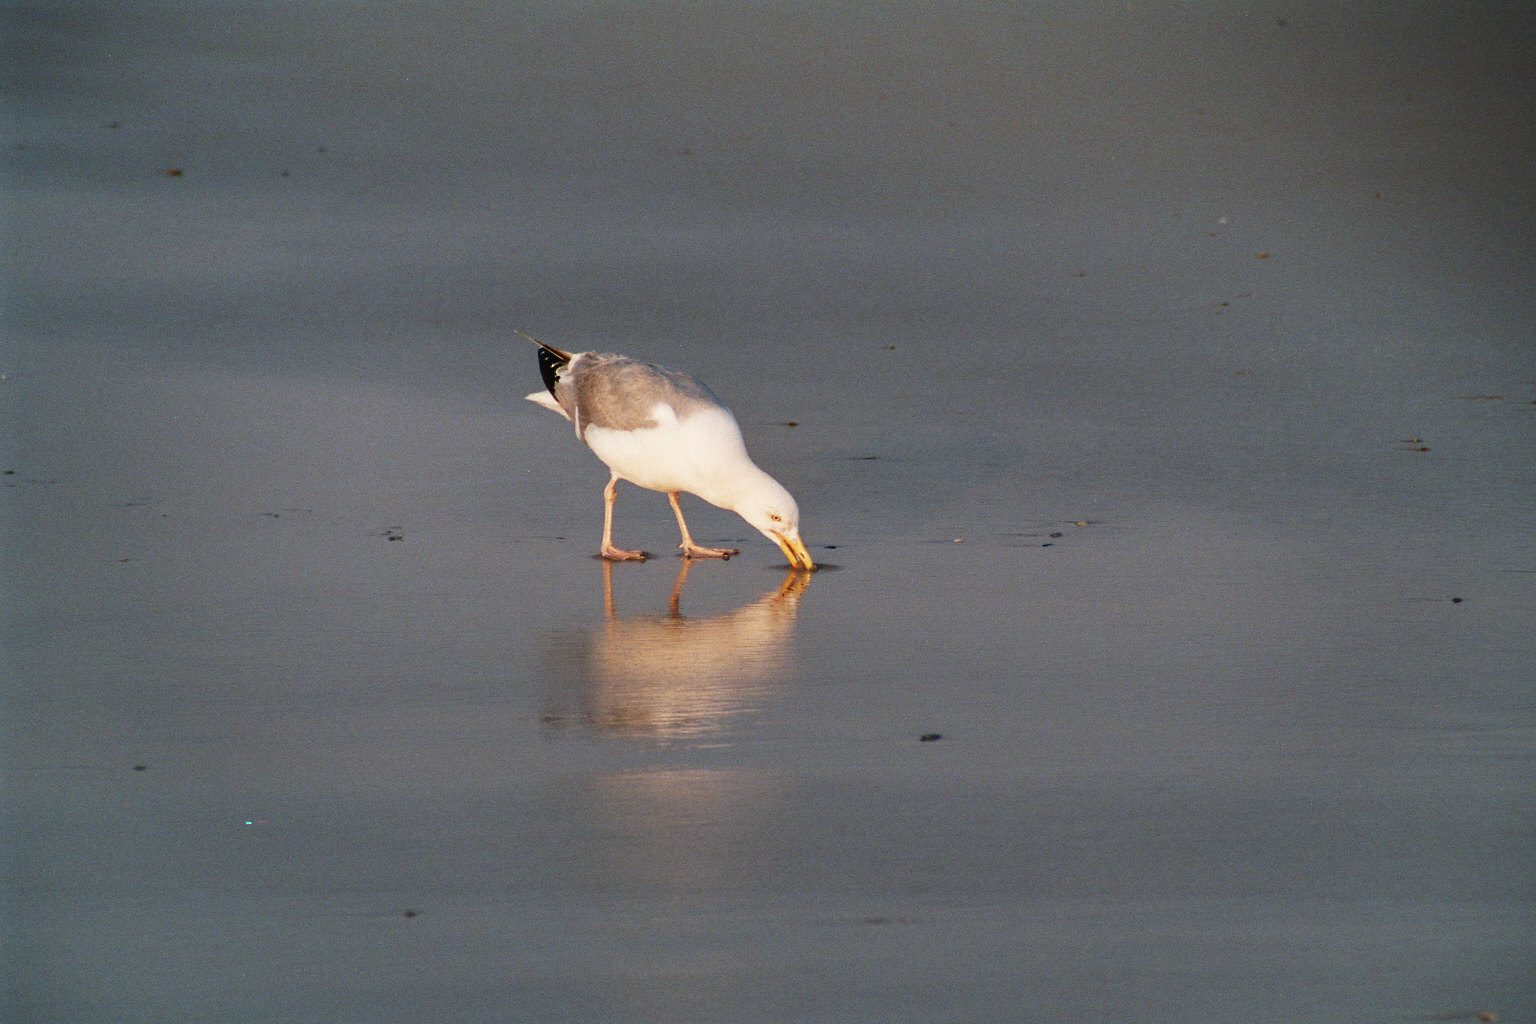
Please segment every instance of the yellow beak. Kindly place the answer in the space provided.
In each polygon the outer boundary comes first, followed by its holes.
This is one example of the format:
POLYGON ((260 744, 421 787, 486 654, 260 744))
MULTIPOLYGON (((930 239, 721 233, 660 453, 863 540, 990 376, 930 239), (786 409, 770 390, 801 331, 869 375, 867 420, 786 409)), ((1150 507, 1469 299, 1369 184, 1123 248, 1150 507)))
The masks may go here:
POLYGON ((775 533, 773 536, 785 554, 794 569, 805 571, 815 570, 816 567, 806 547, 797 534, 786 535, 775 533))

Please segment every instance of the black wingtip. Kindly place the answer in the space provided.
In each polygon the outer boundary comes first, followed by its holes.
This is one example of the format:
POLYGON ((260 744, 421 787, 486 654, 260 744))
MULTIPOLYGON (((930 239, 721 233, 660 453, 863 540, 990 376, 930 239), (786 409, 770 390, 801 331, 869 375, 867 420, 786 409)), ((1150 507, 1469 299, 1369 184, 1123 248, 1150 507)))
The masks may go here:
POLYGON ((515 328, 514 332, 539 346, 538 356, 541 375, 546 388, 555 397, 555 388, 559 374, 573 358, 571 354, 542 342, 515 328))
POLYGON ((519 335, 525 339, 567 361, 572 358, 572 354, 563 351, 539 340, 520 330, 514 329, 514 333, 519 335))
POLYGON ((557 397, 555 389, 561 371, 569 364, 571 357, 567 354, 546 346, 541 343, 538 352, 538 359, 541 376, 546 388, 553 397, 557 397))

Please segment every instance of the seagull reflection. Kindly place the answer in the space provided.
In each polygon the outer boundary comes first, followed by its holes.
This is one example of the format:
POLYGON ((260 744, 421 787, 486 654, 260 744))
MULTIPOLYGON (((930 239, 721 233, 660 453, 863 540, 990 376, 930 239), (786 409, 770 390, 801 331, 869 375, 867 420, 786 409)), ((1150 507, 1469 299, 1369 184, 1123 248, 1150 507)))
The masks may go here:
MULTIPOLYGON (((613 595, 613 563, 602 563, 605 617, 601 630, 564 646, 559 674, 573 691, 556 698, 556 706, 574 710, 580 721, 595 728, 667 738, 695 738, 723 732, 736 717, 757 710, 786 677, 797 607, 810 578, 809 572, 790 570, 780 585, 756 601, 730 613, 695 620, 682 615, 682 596, 692 562, 684 558, 674 581, 666 615, 619 617, 613 595)), ((559 710, 545 716, 550 724, 563 724, 571 716, 559 710)))

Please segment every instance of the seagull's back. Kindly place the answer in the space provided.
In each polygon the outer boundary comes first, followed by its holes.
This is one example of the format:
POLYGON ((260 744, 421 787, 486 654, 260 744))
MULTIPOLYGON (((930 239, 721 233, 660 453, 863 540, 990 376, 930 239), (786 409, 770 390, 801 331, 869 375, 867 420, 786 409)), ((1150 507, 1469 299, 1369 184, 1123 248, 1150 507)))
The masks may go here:
POLYGON ((701 382, 690 375, 613 353, 583 353, 573 359, 568 372, 556 386, 557 399, 563 407, 569 405, 579 433, 585 441, 587 427, 621 430, 634 430, 657 425, 657 405, 668 407, 676 420, 683 421, 700 412, 724 408, 714 394, 701 382))

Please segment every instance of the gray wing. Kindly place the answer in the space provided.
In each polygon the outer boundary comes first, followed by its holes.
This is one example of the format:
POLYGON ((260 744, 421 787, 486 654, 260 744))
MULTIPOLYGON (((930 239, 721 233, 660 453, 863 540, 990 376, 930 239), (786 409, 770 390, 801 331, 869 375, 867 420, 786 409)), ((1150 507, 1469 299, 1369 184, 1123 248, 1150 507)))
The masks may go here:
POLYGON ((652 411, 658 403, 669 405, 680 420, 702 410, 721 407, 719 401, 703 383, 687 374, 613 354, 589 353, 573 361, 572 369, 558 381, 554 393, 557 401, 570 412, 580 434, 589 426, 620 430, 633 430, 655 425, 652 411))

